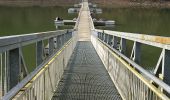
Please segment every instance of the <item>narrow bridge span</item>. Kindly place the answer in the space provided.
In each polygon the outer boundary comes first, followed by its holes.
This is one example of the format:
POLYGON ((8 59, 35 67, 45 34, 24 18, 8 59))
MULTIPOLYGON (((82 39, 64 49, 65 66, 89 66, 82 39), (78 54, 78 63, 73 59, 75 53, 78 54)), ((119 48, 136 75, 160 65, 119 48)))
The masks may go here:
POLYGON ((51 100, 49 99, 56 100, 122 100, 170 100, 170 50, 170 38, 168 37, 154 36, 137 34, 95 29, 93 23, 90 13, 87 1, 83 1, 81 9, 74 30, 61 30, 46 32, 23 35, 0 37, 0 68, 1 72, 0 79, 0 95, 3 100, 51 100), (148 45, 163 49, 161 53, 154 71, 151 73, 140 66, 141 58, 141 45, 148 45), (22 50, 22 47, 35 43, 36 55, 36 68, 33 72, 29 73, 26 66, 22 50), (131 41, 134 43, 130 59, 124 54, 127 52, 126 47, 126 41, 131 41), (46 40, 48 40, 48 46, 44 45, 46 40))
POLYGON ((63 75, 59 83, 56 91, 53 96, 52 100, 114 100, 121 100, 121 98, 109 75, 104 67, 91 42, 91 32, 92 28, 91 26, 93 23, 91 19, 90 13, 88 5, 88 2, 83 2, 79 17, 79 21, 77 30, 78 38, 77 44, 68 65, 64 71, 63 75))

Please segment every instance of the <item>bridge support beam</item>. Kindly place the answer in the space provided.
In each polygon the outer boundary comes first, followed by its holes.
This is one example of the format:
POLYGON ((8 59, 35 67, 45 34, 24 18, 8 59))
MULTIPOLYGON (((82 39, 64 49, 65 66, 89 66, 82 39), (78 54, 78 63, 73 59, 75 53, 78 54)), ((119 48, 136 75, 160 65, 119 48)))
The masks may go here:
POLYGON ((36 44, 36 66, 39 66, 43 61, 44 55, 43 50, 44 46, 43 45, 43 41, 41 40, 42 41, 38 41, 36 44))
POLYGON ((108 34, 104 34, 104 42, 107 43, 108 43, 108 34))
POLYGON ((54 37, 54 48, 57 49, 57 37, 54 37))
POLYGON ((109 35, 108 40, 108 44, 111 46, 112 45, 113 37, 112 35, 109 35))
POLYGON ((49 38, 49 55, 53 54, 54 50, 54 38, 49 38))
POLYGON ((121 37, 120 46, 120 51, 123 55, 124 54, 126 53, 126 39, 122 38, 121 37))
POLYGON ((61 35, 57 36, 57 50, 61 49, 60 48, 61 43, 60 40, 60 36, 61 35))
POLYGON ((134 43, 131 55, 131 59, 138 64, 142 63, 141 62, 141 43, 137 42, 134 42, 134 43))
MULTIPOLYGON (((165 82, 166 84, 170 85, 170 72, 169 74, 170 70, 170 50, 163 49, 157 64, 155 69, 154 72, 155 76, 159 78, 165 82)), ((169 97, 170 97, 170 94, 166 93, 169 97)))
POLYGON ((170 85, 170 72, 169 74, 170 70, 170 66, 169 68, 170 64, 170 50, 167 50, 163 49, 159 59, 156 67, 154 72, 155 76, 159 77, 161 79, 169 85, 170 85))
POLYGON ((113 37, 113 48, 117 49, 118 45, 118 37, 114 36, 113 37))
POLYGON ((99 39, 101 39, 101 33, 99 31, 97 34, 99 39))
MULTIPOLYGON (((163 80, 166 84, 170 85, 170 50, 165 50, 163 61, 164 61, 163 64, 163 72, 164 70, 163 74, 164 78, 163 76, 163 80)), ((169 98, 170 96, 170 94, 166 93, 168 96, 169 98)))
POLYGON ((101 36, 102 38, 100 39, 104 41, 104 30, 101 36))
POLYGON ((165 50, 165 54, 163 60, 164 58, 164 77, 163 81, 169 85, 170 85, 170 50, 165 50))
POLYGON ((68 38, 69 34, 69 31, 67 31, 67 33, 65 35, 65 41, 68 41, 69 37, 68 38))
POLYGON ((17 49, 10 50, 8 53, 8 59, 7 57, 8 61, 8 69, 7 69, 9 73, 7 74, 9 75, 8 79, 9 77, 8 82, 8 87, 7 85, 8 89, 9 90, 15 86, 16 85, 17 85, 20 79, 20 77, 19 79, 21 69, 20 66, 20 61, 19 52, 19 48, 15 48, 17 49))
POLYGON ((100 39, 101 35, 100 32, 97 32, 97 36, 100 40, 101 38, 100 39))
POLYGON ((65 34, 63 34, 62 37, 62 45, 64 45, 65 41, 65 34))

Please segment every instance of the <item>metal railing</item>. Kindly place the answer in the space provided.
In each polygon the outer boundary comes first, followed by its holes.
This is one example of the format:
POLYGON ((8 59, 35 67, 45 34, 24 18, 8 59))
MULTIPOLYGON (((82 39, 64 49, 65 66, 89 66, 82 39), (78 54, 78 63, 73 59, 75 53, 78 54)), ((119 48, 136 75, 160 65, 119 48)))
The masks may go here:
POLYGON ((52 98, 53 93, 55 90, 60 79, 73 51, 78 39, 77 33, 81 12, 81 9, 78 18, 76 24, 73 30, 62 30, 46 32, 30 34, 13 36, 1 37, 0 38, 0 52, 2 55, 0 59, 1 63, 1 89, 0 93, 3 100, 15 99, 20 100, 48 100, 52 98), (27 68, 26 66, 21 48, 26 45, 32 44, 36 42, 36 64, 37 68, 32 72, 28 74, 27 68), (49 40, 48 41, 47 45, 43 45, 45 40, 49 40), (23 79, 18 78, 19 75, 25 75, 21 78, 23 79), (13 60, 17 58, 19 59, 15 60, 13 60), (15 68, 16 70, 13 69, 15 68))
POLYGON ((104 30, 93 30, 93 35, 91 36, 91 40, 97 52, 104 64, 111 78, 118 90, 124 100, 170 100, 170 91, 169 76, 167 76, 170 72, 168 69, 170 64, 169 63, 168 58, 170 57, 168 53, 169 53, 169 42, 170 38, 166 37, 154 36, 145 35, 128 33, 119 32, 104 30), (162 56, 163 58, 162 62, 165 64, 158 66, 160 62, 159 60, 157 66, 155 69, 154 75, 146 70, 137 64, 140 62, 140 48, 141 44, 145 44, 162 48, 163 52, 165 53, 161 54, 160 58, 160 60, 162 56), (131 59, 126 56, 125 56, 124 52, 126 51, 126 40, 129 40, 134 41, 134 45, 131 56, 131 59), (120 44, 118 44, 118 36, 120 39, 120 44), (163 78, 158 76, 163 75, 163 78))
POLYGON ((70 56, 75 46, 76 42, 76 34, 77 33, 72 30, 60 30, 56 31, 52 31, 48 32, 37 33, 22 35, 10 36, 0 37, 0 60, 1 64, 0 66, 1 74, 0 72, 1 77, 0 82, 1 80, 0 87, 0 91, 2 99, 6 100, 14 98, 20 98, 25 100, 27 99, 31 100, 34 98, 42 98, 41 100, 45 99, 51 96, 48 92, 46 91, 52 91, 50 93, 55 90, 56 85, 59 80, 57 80, 61 77, 63 70, 63 69, 67 64, 70 56), (22 46, 26 46, 31 44, 36 44, 35 48, 36 52, 36 66, 34 71, 30 73, 28 72, 26 64, 23 55, 22 50, 22 46), (42 91, 48 95, 43 97, 40 91, 42 91), (47 45, 44 45, 44 41, 48 41, 47 45), (37 91, 39 90, 40 94, 37 91), (56 66, 53 64, 57 64, 56 66))

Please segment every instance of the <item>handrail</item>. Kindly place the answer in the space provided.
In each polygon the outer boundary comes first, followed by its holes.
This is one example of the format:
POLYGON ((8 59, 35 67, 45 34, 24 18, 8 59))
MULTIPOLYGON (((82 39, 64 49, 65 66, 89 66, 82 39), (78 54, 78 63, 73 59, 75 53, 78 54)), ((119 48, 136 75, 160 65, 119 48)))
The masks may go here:
MULTIPOLYGON (((150 81, 151 81, 156 84, 168 94, 170 94, 170 86, 157 77, 155 76, 151 73, 146 70, 132 60, 127 57, 115 48, 112 47, 112 45, 110 45, 106 42, 102 40, 99 38, 97 38, 96 34, 93 34, 92 37, 92 42, 94 46, 98 53, 99 53, 99 56, 101 56, 101 58, 102 59, 104 59, 103 62, 106 68, 109 68, 107 69, 111 75, 112 73, 112 68, 110 68, 110 65, 106 65, 110 62, 109 57, 110 56, 102 56, 100 54, 101 53, 103 52, 101 51, 100 50, 99 46, 96 45, 100 45, 100 46, 105 49, 103 49, 105 53, 104 54, 107 53, 109 53, 106 55, 112 55, 122 63, 120 64, 122 64, 128 69, 142 81, 144 81, 142 82, 146 84, 145 85, 149 87, 155 94, 164 100, 170 100, 170 98, 164 93, 153 85, 150 81), (107 60, 109 61, 106 61, 107 60)), ((118 91, 119 90, 119 86, 117 86, 118 91)), ((122 66, 118 64, 120 68, 122 66)), ((122 92, 121 90, 118 92, 122 92)), ((124 97, 122 98, 127 98, 125 97, 124 97)), ((95 30, 94 32, 96 33, 95 30)), ((115 66, 114 64, 113 66, 115 66)), ((116 80, 118 80, 117 78, 116 80)), ((115 62, 116 64, 116 61, 115 62)), ((114 82, 114 79, 113 80, 114 82)))
POLYGON ((55 37, 59 35, 65 34, 66 32, 70 32, 74 30, 69 29, 71 30, 60 30, 54 31, 42 32, 27 34, 22 35, 6 36, 0 37, 0 53, 10 49, 12 49, 22 46, 33 43, 37 41, 43 40, 46 39, 53 37, 55 37))
POLYGON ((142 42, 141 43, 153 46, 161 48, 164 48, 170 50, 170 37, 158 36, 150 35, 140 34, 134 33, 120 32, 116 31, 104 30, 95 29, 96 32, 106 33, 110 35, 112 35, 126 39, 138 42, 142 42))
POLYGON ((53 31, 43 32, 28 34, 20 35, 8 36, 0 37, 0 67, 1 73, 0 71, 1 77, 1 90, 0 92, 2 92, 0 96, 1 97, 5 95, 5 99, 7 95, 8 98, 9 97, 15 93, 19 91, 17 90, 22 88, 32 77, 33 76, 41 69, 42 64, 49 59, 52 54, 57 51, 71 38, 72 38, 73 32, 73 30, 56 30, 58 31, 53 31), (31 66, 35 68, 33 72, 29 74, 28 71, 23 54, 23 46, 26 46, 31 44, 33 43, 37 45, 32 48, 29 49, 33 49, 37 50, 35 52, 37 53, 33 54, 37 58, 35 59, 36 64, 35 66, 31 66), (43 42, 44 40, 48 40, 48 44, 46 47, 43 42))
MULTIPOLYGON (((115 36, 129 40, 133 40, 134 41, 139 42, 150 45, 162 48, 169 49, 170 49, 170 37, 157 36, 151 35, 138 34, 132 33, 121 32, 106 30, 102 30, 96 29, 93 31, 100 32, 115 36), (153 43, 150 43, 151 42, 153 43)), ((106 45, 121 57, 136 68, 138 70, 148 77, 149 78, 153 80, 154 82, 158 84, 165 90, 169 93, 170 93, 170 86, 165 83, 147 71, 133 61, 131 60, 123 54, 119 52, 115 49, 113 48, 109 45, 103 42, 106 45)))
POLYGON ((85 5, 81 4, 82 5, 79 11, 78 17, 76 23, 74 27, 74 28, 76 31, 79 23, 79 22, 81 14, 81 12, 83 8, 83 6, 85 5))
POLYGON ((37 76, 38 78, 37 74, 38 76, 37 72, 38 73, 42 70, 44 70, 42 69, 47 67, 45 66, 48 66, 53 59, 54 61, 54 57, 55 59, 63 50, 69 43, 70 45, 70 43, 72 39, 72 38, 66 43, 65 44, 59 51, 56 51, 58 52, 54 54, 56 55, 51 55, 51 57, 49 57, 49 59, 45 62, 40 65, 32 72, 26 77, 23 79, 25 80, 23 80, 17 85, 6 94, 2 99, 3 100, 9 100, 13 98, 27 83, 31 81, 30 80, 37 76))
POLYGON ((139 65, 137 64, 133 61, 121 53, 115 49, 111 47, 111 46, 100 40, 99 41, 109 48, 111 52, 118 54, 116 55, 120 57, 118 58, 120 58, 125 61, 126 61, 126 64, 128 61, 128 65, 129 64, 139 71, 139 73, 140 71, 142 75, 144 75, 151 80, 157 84, 170 94, 170 86, 165 83, 161 80, 146 70, 139 65))
POLYGON ((72 42, 73 38, 69 39, 62 47, 62 48, 55 52, 49 57, 48 58, 46 61, 41 64, 32 72, 27 76, 18 84, 13 88, 6 94, 3 96, 2 100, 9 100, 13 98, 25 85, 26 87, 26 83, 27 84, 34 78, 39 76, 36 76, 40 74, 36 74, 40 72, 45 68, 48 68, 46 67, 50 65, 50 64, 54 59, 55 58, 62 52, 63 52, 64 49, 72 42))

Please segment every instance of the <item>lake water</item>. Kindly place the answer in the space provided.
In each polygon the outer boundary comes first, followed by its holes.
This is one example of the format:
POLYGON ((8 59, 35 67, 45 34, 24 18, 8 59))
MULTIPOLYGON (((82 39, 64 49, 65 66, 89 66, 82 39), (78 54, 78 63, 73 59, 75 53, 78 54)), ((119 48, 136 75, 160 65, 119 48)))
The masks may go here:
POLYGON ((0 36, 13 35, 18 34, 22 34, 38 32, 55 30, 56 29, 54 23, 54 21, 57 16, 61 17, 65 19, 72 19, 77 15, 73 14, 69 14, 68 16, 67 11, 68 7, 23 7, 0 7, 0 36))
MULTIPOLYGON (((68 7, 0 7, 0 36, 10 35, 19 34, 24 34, 28 33, 44 31, 55 30, 54 21, 54 19, 58 16, 59 16, 65 19, 72 19, 77 15, 75 14, 67 14, 67 11, 68 7)), ((111 19, 116 21, 116 26, 113 28, 106 28, 109 29, 118 31, 131 32, 144 34, 161 35, 166 36, 170 36, 170 9, 142 8, 103 8, 103 14, 96 15, 97 18, 111 19)))
MULTIPOLYGON (((64 19, 72 19, 78 15, 76 14, 69 14, 68 16, 67 11, 68 7, 0 7, 0 36, 14 35, 19 34, 25 34, 39 32, 56 30, 56 28, 54 24, 54 21, 57 16, 61 17, 64 19)), ((36 62, 35 55, 35 44, 31 44, 22 48, 26 64, 30 73, 35 67, 35 60, 36 62)), ((69 28, 71 28, 70 26, 69 28)))
MULTIPOLYGON (((67 11, 68 7, 0 7, 0 36, 12 35, 19 34, 24 34, 38 32, 56 30, 54 23, 55 18, 58 16, 63 18, 64 19, 72 19, 76 16, 78 15, 74 14, 67 14, 67 11)), ((130 32, 138 33, 143 34, 150 34, 155 35, 170 36, 170 11, 169 9, 139 8, 103 8, 103 14, 97 15, 96 16, 97 18, 112 19, 116 21, 116 23, 115 27, 110 28, 98 27, 97 28, 107 29, 119 31, 130 32)), ((151 66, 155 66, 159 56, 161 50, 159 49, 154 49, 150 47, 147 46, 143 46, 142 53, 142 59, 151 59, 149 60, 143 60, 141 65, 149 67, 151 66)), ((28 66, 35 66, 35 49, 27 49, 35 47, 35 45, 31 45, 29 46, 24 48, 24 53, 27 57, 26 56, 26 61, 28 64, 28 66)), ((132 47, 132 43, 128 41, 128 46, 129 56, 132 47)), ((29 67, 30 72, 34 68, 30 67, 29 67)))
MULTIPOLYGON (((170 36, 170 9, 166 9, 148 8, 111 8, 105 8, 102 10, 104 10, 102 15, 97 15, 98 18, 101 18, 112 19, 116 21, 116 25, 114 29, 113 30, 119 31, 130 32, 144 34, 159 35, 166 36, 170 36)), ((109 29, 111 29, 110 27, 109 29)))
MULTIPOLYGON (((99 18, 110 19, 115 20, 116 24, 115 27, 107 28, 102 27, 98 27, 98 28, 107 29, 118 31, 129 32, 143 34, 157 35, 164 36, 170 36, 170 9, 166 9, 148 8, 107 8, 103 8, 103 14, 99 15, 96 15, 98 19, 99 18)), ((153 47, 146 45, 142 45, 142 51, 141 63, 140 65, 148 69, 152 69, 151 70, 155 67, 161 52, 161 49, 153 47)), ((129 41, 128 40, 127 47, 127 54, 129 58, 132 50, 133 42, 129 41)))

